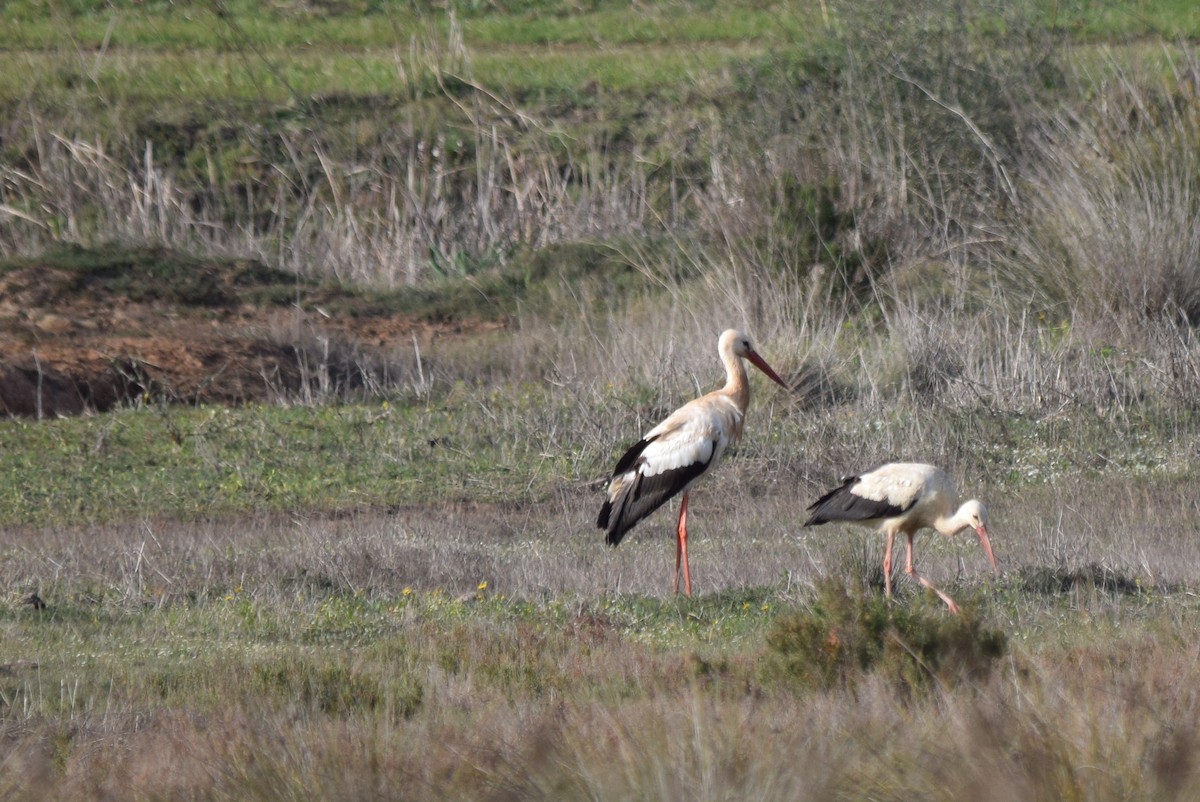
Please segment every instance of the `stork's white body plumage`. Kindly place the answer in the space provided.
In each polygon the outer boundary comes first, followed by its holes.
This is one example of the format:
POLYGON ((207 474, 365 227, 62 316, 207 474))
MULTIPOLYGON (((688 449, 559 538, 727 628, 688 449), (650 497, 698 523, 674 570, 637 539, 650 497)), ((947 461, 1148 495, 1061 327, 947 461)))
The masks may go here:
POLYGON ((674 588, 678 592, 680 568, 682 564, 686 594, 691 595, 690 568, 687 557, 686 528, 688 493, 694 483, 718 464, 726 449, 740 440, 749 399, 749 383, 743 359, 747 359, 773 380, 786 388, 783 381, 755 350, 746 335, 732 329, 724 332, 718 341, 718 352, 726 370, 726 382, 724 386, 684 405, 646 433, 641 440, 626 451, 614 469, 597 522, 599 527, 607 531, 607 542, 615 547, 630 528, 675 495, 682 493, 679 516, 676 529, 677 540, 674 588))
POLYGON ((919 529, 930 528, 949 536, 968 528, 974 529, 994 570, 998 568, 987 534, 987 510, 979 500, 972 499, 955 508, 957 494, 952 479, 941 469, 932 465, 917 463, 890 463, 864 474, 844 478, 841 485, 829 491, 808 508, 811 514, 805 525, 817 525, 832 521, 847 521, 882 530, 887 538, 884 560, 885 591, 890 597, 893 546, 896 534, 903 533, 907 538, 906 573, 936 593, 954 614, 960 609, 951 598, 918 573, 913 564, 913 537, 919 529))

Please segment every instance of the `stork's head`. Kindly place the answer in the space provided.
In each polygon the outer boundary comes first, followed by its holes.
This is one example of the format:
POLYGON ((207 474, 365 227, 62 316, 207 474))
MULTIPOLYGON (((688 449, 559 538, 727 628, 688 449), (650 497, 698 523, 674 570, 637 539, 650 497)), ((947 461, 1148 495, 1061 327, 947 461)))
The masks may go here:
POLYGON ((721 354, 729 353, 736 357, 744 358, 782 387, 789 389, 786 384, 756 351, 749 337, 740 331, 733 329, 728 329, 720 336, 718 348, 721 354))
POLYGON ((956 515, 956 519, 963 522, 963 528, 969 527, 974 529, 981 544, 994 570, 998 570, 998 564, 990 545, 987 529, 987 510, 984 504, 974 498, 962 504, 956 515))

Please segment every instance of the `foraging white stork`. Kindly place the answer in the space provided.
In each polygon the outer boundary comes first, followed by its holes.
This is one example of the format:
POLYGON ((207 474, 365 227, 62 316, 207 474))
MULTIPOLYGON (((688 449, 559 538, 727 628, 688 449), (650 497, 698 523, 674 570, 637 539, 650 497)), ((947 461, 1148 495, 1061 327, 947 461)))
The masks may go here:
POLYGON ((607 530, 607 542, 614 547, 634 525, 677 494, 682 493, 676 529, 676 559, 674 591, 678 593, 680 569, 682 564, 685 593, 691 595, 690 567, 687 554, 687 511, 689 491, 694 482, 717 465, 724 451, 740 439, 749 399, 749 382, 743 359, 748 360, 775 382, 786 389, 787 385, 754 349, 749 337, 731 328, 720 334, 718 352, 727 374, 724 387, 687 403, 650 430, 619 459, 607 487, 607 495, 597 519, 598 528, 607 530))
POLYGON ((950 537, 967 528, 973 528, 994 570, 999 570, 987 534, 987 514, 985 506, 976 499, 967 500, 952 513, 956 500, 956 491, 952 481, 942 469, 931 465, 915 463, 890 463, 864 474, 844 478, 842 484, 826 493, 809 507, 810 516, 804 525, 811 526, 833 521, 846 521, 880 529, 887 536, 884 562, 885 592, 890 597, 893 544, 897 533, 905 534, 907 541, 906 573, 937 594, 947 605, 952 614, 960 610, 953 600, 916 571, 913 564, 913 539, 916 532, 928 527, 950 537))

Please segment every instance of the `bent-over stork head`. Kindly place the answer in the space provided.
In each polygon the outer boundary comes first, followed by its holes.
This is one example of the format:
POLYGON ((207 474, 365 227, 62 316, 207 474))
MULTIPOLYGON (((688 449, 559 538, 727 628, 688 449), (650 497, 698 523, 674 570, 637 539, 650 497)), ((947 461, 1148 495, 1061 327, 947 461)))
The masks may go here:
POLYGON ((998 571, 998 564, 990 545, 987 529, 987 510, 984 504, 974 498, 963 503, 956 514, 955 519, 963 524, 959 529, 973 528, 992 566, 994 571, 998 571))

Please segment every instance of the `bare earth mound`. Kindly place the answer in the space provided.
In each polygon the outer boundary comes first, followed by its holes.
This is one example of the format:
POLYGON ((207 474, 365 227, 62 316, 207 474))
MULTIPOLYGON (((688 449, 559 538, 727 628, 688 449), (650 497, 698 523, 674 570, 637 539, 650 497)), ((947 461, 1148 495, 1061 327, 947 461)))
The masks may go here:
POLYGON ((253 262, 195 260, 161 249, 81 250, 0 266, 0 416, 71 415, 144 399, 186 403, 240 403, 296 396, 319 369, 345 387, 362 381, 364 367, 380 362, 388 346, 420 329, 423 337, 432 333, 432 325, 389 310, 386 300, 318 287, 253 262))

